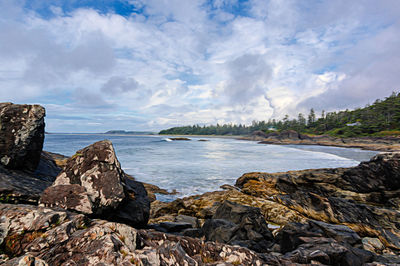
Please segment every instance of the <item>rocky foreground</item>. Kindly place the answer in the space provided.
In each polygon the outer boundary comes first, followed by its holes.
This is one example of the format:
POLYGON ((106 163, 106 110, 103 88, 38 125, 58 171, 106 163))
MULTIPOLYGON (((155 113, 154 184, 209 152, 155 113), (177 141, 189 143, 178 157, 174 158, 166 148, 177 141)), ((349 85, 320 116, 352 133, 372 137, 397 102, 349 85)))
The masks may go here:
POLYGON ((0 137, 0 264, 9 265, 396 265, 400 264, 400 153, 381 154, 353 168, 323 169, 285 172, 281 173, 248 173, 239 178, 234 186, 224 185, 223 190, 185 198, 166 203, 149 198, 148 191, 168 193, 154 186, 138 182, 122 170, 110 141, 99 141, 79 151, 70 158, 42 151, 44 127, 44 110, 37 106, 0 104, 0 129, 2 133, 0 137))
POLYGON ((262 131, 256 131, 250 136, 239 138, 243 140, 252 140, 259 141, 260 144, 292 145, 313 145, 332 146, 350 148, 358 148, 366 150, 370 150, 390 152, 396 152, 400 151, 400 136, 372 137, 344 138, 334 137, 326 135, 319 135, 313 136, 302 134, 292 130, 285 130, 281 132, 274 132, 267 134, 262 131))

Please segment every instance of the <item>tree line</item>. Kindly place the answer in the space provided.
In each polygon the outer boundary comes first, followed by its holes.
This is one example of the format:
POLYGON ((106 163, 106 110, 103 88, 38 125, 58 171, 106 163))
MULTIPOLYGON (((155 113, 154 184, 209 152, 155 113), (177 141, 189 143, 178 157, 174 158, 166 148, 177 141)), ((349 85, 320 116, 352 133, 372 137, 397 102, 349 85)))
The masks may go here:
POLYGON ((383 135, 400 134, 400 93, 394 92, 383 100, 376 100, 373 104, 360 108, 351 111, 347 110, 335 112, 328 112, 322 111, 318 117, 313 108, 311 108, 309 114, 305 115, 300 112, 296 118, 290 118, 287 114, 282 120, 270 119, 267 121, 253 121, 251 125, 234 124, 230 124, 202 126, 197 125, 176 127, 160 131, 159 134, 198 135, 247 135, 259 130, 268 133, 272 131, 293 130, 303 133, 316 135, 325 134, 336 136, 346 137, 376 135, 383 135))

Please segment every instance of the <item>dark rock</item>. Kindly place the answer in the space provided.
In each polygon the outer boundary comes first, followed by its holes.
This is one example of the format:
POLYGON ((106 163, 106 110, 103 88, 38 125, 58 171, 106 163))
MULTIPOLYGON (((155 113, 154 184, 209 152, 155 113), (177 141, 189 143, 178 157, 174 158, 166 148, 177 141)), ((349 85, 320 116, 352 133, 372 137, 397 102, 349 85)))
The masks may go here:
POLYGON ((33 174, 33 176, 39 179, 51 182, 54 182, 55 179, 62 170, 60 166, 58 166, 54 159, 54 157, 58 157, 59 156, 52 153, 44 151, 42 151, 39 163, 37 168, 33 174))
POLYGON ((348 183, 342 188, 360 193, 365 193, 400 190, 400 153, 386 153, 384 154, 379 154, 373 157, 370 161, 361 163, 357 166, 353 168, 350 168, 343 173, 342 178, 348 183))
POLYGON ((269 230, 264 217, 260 212, 260 209, 235 203, 226 200, 222 205, 219 206, 211 220, 205 222, 202 228, 207 240, 217 241, 230 244, 243 246, 258 252, 266 252, 273 243, 273 238, 272 234, 269 230))
POLYGON ((182 233, 183 236, 191 237, 195 238, 199 238, 203 236, 203 232, 202 229, 198 228, 189 228, 182 231, 182 233))
POLYGON ((191 139, 190 138, 182 137, 173 137, 169 138, 170 140, 177 141, 190 141, 191 139))
POLYGON ((147 224, 149 213, 150 203, 145 188, 141 183, 134 180, 125 174, 122 170, 115 154, 114 149, 110 141, 99 141, 83 149, 78 151, 75 155, 68 159, 64 170, 57 177, 53 185, 45 190, 41 198, 40 203, 44 206, 55 207, 55 206, 88 214, 92 214, 106 219, 119 221, 141 227, 147 224))
POLYGON ((255 136, 265 138, 267 137, 267 135, 264 131, 258 130, 254 131, 250 134, 253 136, 255 136))
POLYGON ((40 157, 42 151, 44 136, 44 123, 45 109, 38 105, 18 105, 10 103, 0 103, 0 163, 10 169, 16 169, 34 171, 39 163, 40 157))
POLYGON ((347 246, 354 246, 361 243, 361 239, 358 234, 351 229, 346 226, 342 225, 335 225, 322 222, 318 221, 310 220, 308 224, 294 223, 290 223, 284 226, 278 233, 276 237, 276 241, 280 244, 280 253, 286 253, 292 251, 300 245, 304 243, 302 239, 306 239, 318 237, 329 238, 333 239, 339 243, 342 243, 347 246))
POLYGON ((200 225, 199 221, 196 217, 184 215, 180 215, 176 216, 174 221, 180 223, 190 223, 193 228, 197 228, 201 226, 200 225))
POLYGON ((37 204, 42 193, 47 187, 51 186, 51 182, 42 180, 34 177, 32 174, 24 172, 25 171, 5 169, 4 167, 0 166, 0 202, 11 203, 18 203, 37 204))
POLYGON ((0 164, 0 202, 15 203, 37 204, 40 197, 44 190, 52 184, 58 174, 62 170, 55 163, 55 162, 50 155, 49 157, 47 152, 42 152, 39 165, 34 173, 30 171, 15 170, 7 169, 0 164))
POLYGON ((189 223, 170 222, 163 222, 159 224, 161 225, 160 226, 166 230, 166 232, 172 232, 170 233, 176 232, 180 232, 186 229, 191 228, 192 228, 192 225, 189 223))
POLYGON ((150 201, 147 195, 145 188, 141 182, 136 181, 129 176, 125 175, 122 180, 123 180, 122 184, 124 185, 125 195, 126 195, 124 199, 115 211, 104 216, 105 218, 116 221, 126 223, 130 225, 138 227, 142 227, 146 226, 149 218, 150 212, 150 201))
POLYGON ((342 245, 330 238, 316 237, 302 237, 301 239, 304 243, 297 247, 297 249, 284 255, 283 257, 295 263, 307 264, 311 261, 315 261, 327 265, 339 265, 354 266, 363 265, 368 262, 372 262, 375 256, 371 252, 347 246, 342 245))

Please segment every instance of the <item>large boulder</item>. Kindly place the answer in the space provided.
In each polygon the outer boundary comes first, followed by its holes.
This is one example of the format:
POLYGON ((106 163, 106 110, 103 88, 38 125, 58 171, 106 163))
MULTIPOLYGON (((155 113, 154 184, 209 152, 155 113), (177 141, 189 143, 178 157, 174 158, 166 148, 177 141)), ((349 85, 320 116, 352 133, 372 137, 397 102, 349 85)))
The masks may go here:
POLYGON ((59 207, 109 219, 121 220, 126 223, 136 226, 144 226, 147 222, 149 214, 150 203, 144 186, 124 173, 117 158, 113 147, 111 141, 100 141, 80 150, 73 156, 67 160, 65 168, 57 177, 53 185, 46 189, 41 197, 40 202, 43 206, 55 207, 59 207))
POLYGON ((36 105, 20 105, 9 103, 0 103, 0 163, 10 169, 20 169, 34 171, 39 163, 43 146, 45 122, 44 124, 45 110, 42 106, 36 105))
POLYGON ((269 230, 264 217, 261 213, 259 208, 242 205, 230 201, 226 201, 221 205, 219 206, 212 219, 206 221, 203 226, 203 231, 207 240, 212 241, 216 241, 233 245, 239 245, 260 252, 266 252, 272 245, 274 240, 272 234, 269 230))

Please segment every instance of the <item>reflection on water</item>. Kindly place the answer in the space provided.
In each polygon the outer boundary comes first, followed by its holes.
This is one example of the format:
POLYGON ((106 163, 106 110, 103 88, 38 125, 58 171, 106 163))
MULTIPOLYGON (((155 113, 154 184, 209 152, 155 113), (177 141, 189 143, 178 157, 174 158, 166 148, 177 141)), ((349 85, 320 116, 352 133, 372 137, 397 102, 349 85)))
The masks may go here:
POLYGON ((78 150, 96 141, 108 138, 113 142, 118 157, 124 170, 140 181, 151 183, 170 190, 175 189, 181 193, 173 196, 159 196, 160 200, 170 200, 179 197, 203 193, 209 191, 218 190, 220 185, 227 184, 233 185, 238 177, 244 173, 257 171, 272 172, 318 168, 341 167, 355 166, 361 161, 367 160, 377 153, 375 152, 331 147, 315 146, 296 146, 262 145, 255 142, 218 138, 209 138, 210 141, 198 141, 197 137, 190 141, 165 141, 166 137, 154 136, 113 136, 91 135, 46 135, 44 149, 52 152, 56 152, 71 156, 78 150))

